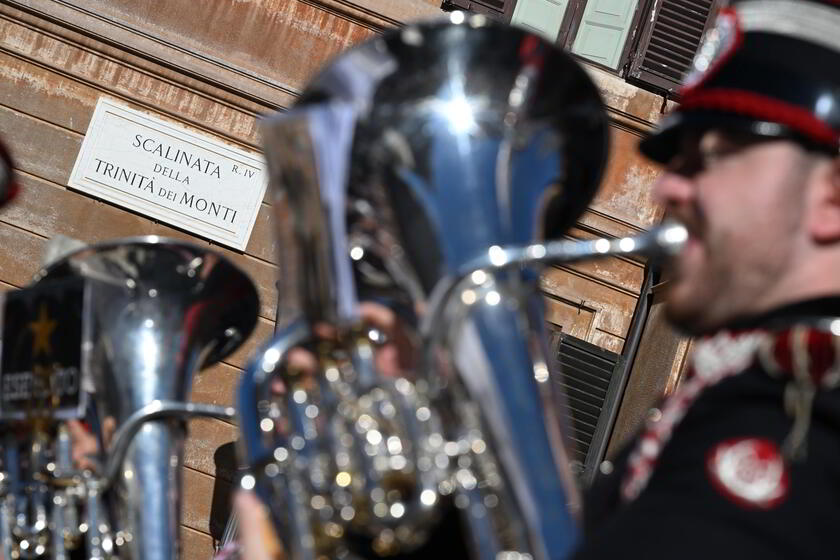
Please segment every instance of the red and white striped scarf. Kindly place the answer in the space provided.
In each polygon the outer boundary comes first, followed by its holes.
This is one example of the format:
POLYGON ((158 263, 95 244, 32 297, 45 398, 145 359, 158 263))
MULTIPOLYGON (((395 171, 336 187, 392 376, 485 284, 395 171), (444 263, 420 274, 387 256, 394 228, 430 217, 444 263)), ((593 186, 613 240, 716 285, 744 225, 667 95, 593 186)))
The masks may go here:
POLYGON ((794 424, 785 446, 790 453, 797 454, 805 441, 810 415, 810 404, 817 389, 830 389, 840 385, 840 335, 840 320, 833 320, 829 328, 821 329, 805 326, 795 326, 786 330, 774 331, 760 330, 724 331, 698 341, 693 352, 686 381, 665 401, 660 418, 649 420, 628 459, 627 469, 621 484, 621 498, 626 502, 634 500, 646 486, 662 450, 691 406, 705 389, 745 370, 757 362, 769 376, 787 380, 784 407, 794 419, 794 424))

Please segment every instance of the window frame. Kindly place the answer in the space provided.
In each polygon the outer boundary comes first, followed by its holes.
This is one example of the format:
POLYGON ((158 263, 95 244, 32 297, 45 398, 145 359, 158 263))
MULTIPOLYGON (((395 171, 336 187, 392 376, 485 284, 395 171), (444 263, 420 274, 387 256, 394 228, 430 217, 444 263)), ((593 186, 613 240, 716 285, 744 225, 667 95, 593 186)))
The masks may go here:
MULTIPOLYGON (((670 99, 677 99, 677 87, 668 80, 643 71, 641 76, 633 75, 634 71, 638 70, 644 58, 640 53, 645 53, 652 35, 653 27, 646 18, 662 0, 638 0, 622 50, 617 67, 613 68, 573 53, 572 47, 582 22, 583 15, 589 0, 569 0, 555 44, 568 52, 577 59, 585 62, 589 65, 619 77, 631 84, 670 99)), ((519 0, 504 0, 504 9, 503 13, 481 4, 481 0, 443 0, 441 8, 445 10, 458 9, 468 10, 490 16, 505 23, 510 23, 514 11, 519 0)), ((714 22, 716 15, 722 4, 722 0, 712 0, 712 7, 703 30, 704 34, 714 22)))
POLYGON ((497 10, 483 3, 482 0, 442 0, 441 7, 444 11, 459 10, 465 10, 484 15, 501 21, 505 23, 509 23, 518 0, 503 0, 503 6, 502 10, 497 10))
MULTIPOLYGON (((578 32, 584 11, 588 0, 569 0, 569 3, 555 44, 565 49, 571 53, 571 46, 578 32)), ((515 5, 519 0, 514 0, 515 5)))

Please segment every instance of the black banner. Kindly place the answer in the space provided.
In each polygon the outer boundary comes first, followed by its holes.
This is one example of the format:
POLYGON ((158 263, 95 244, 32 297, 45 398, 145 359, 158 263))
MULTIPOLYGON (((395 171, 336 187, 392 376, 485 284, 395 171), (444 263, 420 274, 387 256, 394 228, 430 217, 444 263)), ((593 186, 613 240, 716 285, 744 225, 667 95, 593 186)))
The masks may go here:
POLYGON ((7 420, 41 417, 66 418, 80 417, 84 414, 85 398, 82 382, 85 361, 83 348, 86 308, 85 304, 86 284, 80 277, 41 283, 21 290, 6 293, 3 308, 2 335, 2 353, 0 363, 0 419, 7 420))

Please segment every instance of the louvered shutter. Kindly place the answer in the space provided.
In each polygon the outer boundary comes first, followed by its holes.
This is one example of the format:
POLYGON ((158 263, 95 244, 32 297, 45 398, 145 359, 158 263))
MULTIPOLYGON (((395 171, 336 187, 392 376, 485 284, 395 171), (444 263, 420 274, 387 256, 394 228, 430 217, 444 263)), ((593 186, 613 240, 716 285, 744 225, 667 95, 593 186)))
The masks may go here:
POLYGON ((509 22, 513 11, 516 0, 444 0, 441 7, 445 10, 465 10, 483 14, 502 21, 509 22))
POLYGON ((677 90, 697 51, 703 34, 712 21, 721 0, 653 0, 651 16, 647 18, 645 26, 641 31, 635 54, 627 76, 628 81, 636 82, 663 91, 672 93, 677 90))
POLYGON ((579 478, 583 484, 590 484, 598 465, 603 459, 618 406, 621 375, 625 362, 624 357, 572 336, 557 332, 552 341, 558 368, 561 374, 560 384, 567 402, 571 435, 575 448, 572 460, 579 478))

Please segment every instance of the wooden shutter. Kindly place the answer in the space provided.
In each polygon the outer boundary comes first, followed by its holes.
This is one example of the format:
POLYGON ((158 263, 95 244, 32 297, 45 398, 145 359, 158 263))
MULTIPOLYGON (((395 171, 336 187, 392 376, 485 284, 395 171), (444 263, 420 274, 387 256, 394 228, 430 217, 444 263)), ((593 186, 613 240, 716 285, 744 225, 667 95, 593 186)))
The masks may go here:
POLYGON ((576 447, 572 460, 580 480, 584 484, 590 483, 604 455, 619 403, 619 392, 625 361, 624 357, 567 334, 556 333, 553 338, 553 346, 561 379, 559 382, 567 400, 571 437, 576 447))
POLYGON ((572 52, 580 56, 613 69, 618 68, 625 43, 632 25, 638 0, 588 0, 572 47, 572 52))
POLYGON ((441 7, 445 10, 466 10, 487 15, 491 17, 505 22, 509 22, 517 0, 444 0, 441 7))
POLYGON ((635 82, 668 93, 673 93, 677 90, 697 51, 703 34, 712 21, 721 0, 652 0, 651 15, 647 19, 644 27, 639 34, 639 41, 627 77, 628 81, 635 82))
POLYGON ((570 0, 519 0, 516 4, 511 20, 511 24, 518 25, 543 36, 552 42, 556 41, 561 28, 568 5, 570 0))

